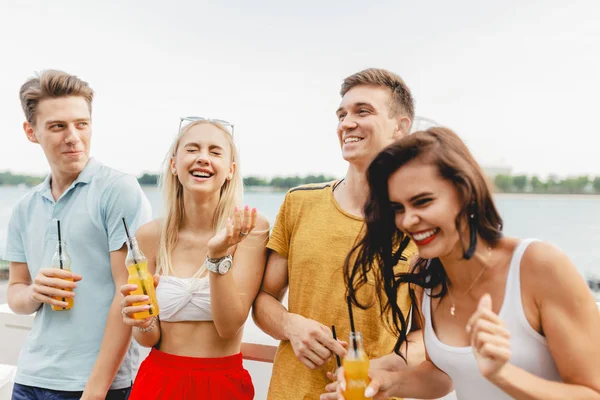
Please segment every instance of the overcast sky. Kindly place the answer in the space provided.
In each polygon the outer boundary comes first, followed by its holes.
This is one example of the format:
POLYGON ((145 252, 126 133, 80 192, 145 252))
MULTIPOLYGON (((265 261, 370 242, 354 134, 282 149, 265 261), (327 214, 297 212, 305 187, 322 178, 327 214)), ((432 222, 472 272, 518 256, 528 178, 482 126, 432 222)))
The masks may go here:
POLYGON ((417 114, 427 116, 457 131, 483 165, 508 165, 515 173, 572 175, 583 174, 600 175, 600 130, 597 123, 600 87, 600 1, 528 0, 382 1, 224 1, 220 2, 186 1, 9 1, 0 3, 1 72, 0 77, 0 115, 2 119, 0 170, 44 175, 49 168, 39 146, 27 142, 21 127, 24 120, 17 94, 22 83, 40 69, 61 69, 87 80, 96 92, 93 114, 92 154, 108 165, 137 175, 145 171, 157 171, 177 128, 180 115, 198 115, 234 121, 241 150, 243 175, 275 175, 324 173, 342 176, 346 166, 341 158, 335 132, 340 82, 348 75, 367 67, 384 67, 401 75, 414 93, 417 114))

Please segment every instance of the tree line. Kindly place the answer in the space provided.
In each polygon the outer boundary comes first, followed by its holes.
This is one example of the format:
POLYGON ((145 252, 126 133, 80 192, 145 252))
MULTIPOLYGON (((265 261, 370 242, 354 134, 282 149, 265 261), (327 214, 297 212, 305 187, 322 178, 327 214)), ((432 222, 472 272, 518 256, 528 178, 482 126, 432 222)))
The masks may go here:
MULTIPOLYGON (((307 184, 325 182, 336 180, 336 177, 321 174, 319 175, 295 176, 267 178, 252 176, 244 177, 243 182, 245 187, 268 187, 277 189, 286 190, 300 185, 307 184)), ((156 185, 158 182, 158 175, 145 173, 141 177, 137 178, 141 185, 156 185)))
POLYGON ((17 174, 13 174, 7 171, 8 172, 0 172, 0 185, 18 185, 23 184, 27 186, 35 186, 43 181, 44 177, 32 176, 23 175, 17 174))
MULTIPOLYGON (((545 181, 537 176, 519 175, 508 175, 500 174, 491 179, 495 187, 495 191, 503 193, 528 193, 551 194, 600 194, 600 176, 592 177, 586 176, 570 177, 561 179, 551 174, 545 181)), ((284 190, 301 185, 306 184, 331 181, 337 179, 332 176, 322 174, 318 175, 294 176, 266 178, 255 176, 248 176, 243 179, 245 187, 260 187, 284 190)), ((42 182, 44 177, 15 174, 8 172, 0 172, 0 185, 20 185, 33 186, 42 182)), ((157 185, 159 176, 158 174, 145 173, 138 177, 140 185, 157 185)))
POLYGON ((585 175, 561 179, 555 176, 551 175, 544 181, 537 176, 517 175, 516 176, 499 174, 495 176, 493 180, 495 186, 498 192, 509 193, 528 193, 551 194, 600 194, 600 175, 593 178, 585 175))

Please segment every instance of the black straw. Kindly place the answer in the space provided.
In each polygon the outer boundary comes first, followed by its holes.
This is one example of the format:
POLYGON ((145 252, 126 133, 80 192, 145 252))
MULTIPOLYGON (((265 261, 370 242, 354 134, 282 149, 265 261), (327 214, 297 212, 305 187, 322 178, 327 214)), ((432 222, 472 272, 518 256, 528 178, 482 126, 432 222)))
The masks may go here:
MULTIPOLYGON (((63 268, 62 247, 61 236, 60 222, 61 221, 57 219, 57 224, 58 242, 59 262, 60 269, 62 270, 63 268)), ((61 301, 66 302, 66 298, 63 297, 61 301)), ((63 306, 63 310, 67 309, 63 306)))
POLYGON ((355 328, 352 309, 352 301, 350 296, 347 296, 347 300, 349 316, 351 328, 352 337, 353 341, 353 346, 355 353, 357 350, 357 344, 355 332, 355 328))
POLYGON ((57 220, 57 224, 58 240, 59 261, 60 269, 63 269, 62 248, 61 235, 60 222, 61 221, 57 220))
MULTIPOLYGON (((132 240, 130 236, 128 228, 125 217, 122 217, 122 219, 124 226, 126 234, 127 239, 130 245, 130 248, 133 248, 133 245, 132 240)), ((138 264, 138 263, 135 257, 135 254, 132 250, 131 252, 134 264, 138 264)))
MULTIPOLYGON (((333 324, 331 327, 332 331, 333 339, 336 340, 337 340, 336 332, 335 327, 333 324)), ((338 369, 340 366, 341 368, 341 362, 340 358, 338 354, 336 354, 336 360, 338 369)))

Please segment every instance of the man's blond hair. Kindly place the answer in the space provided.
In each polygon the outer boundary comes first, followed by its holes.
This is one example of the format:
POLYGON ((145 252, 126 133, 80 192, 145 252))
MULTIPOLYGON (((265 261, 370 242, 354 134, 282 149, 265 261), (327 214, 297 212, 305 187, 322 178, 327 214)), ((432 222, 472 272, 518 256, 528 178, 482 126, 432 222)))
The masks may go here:
POLYGON ((411 122, 414 118, 414 101, 410 90, 403 80, 397 75, 385 69, 373 68, 369 68, 356 73, 344 79, 341 87, 340 94, 343 97, 348 91, 357 86, 364 85, 368 85, 377 86, 389 89, 391 91, 390 116, 394 117, 400 114, 403 114, 410 118, 411 122))

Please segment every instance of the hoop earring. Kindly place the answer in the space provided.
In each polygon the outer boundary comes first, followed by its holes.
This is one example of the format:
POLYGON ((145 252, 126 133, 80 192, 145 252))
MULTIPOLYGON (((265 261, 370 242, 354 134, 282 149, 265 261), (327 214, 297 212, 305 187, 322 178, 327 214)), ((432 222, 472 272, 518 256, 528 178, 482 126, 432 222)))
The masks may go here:
POLYGON ((467 260, 471 259, 475 252, 477 244, 477 225, 475 219, 475 214, 474 210, 472 210, 468 220, 469 232, 469 245, 468 249, 464 252, 463 257, 467 260))

